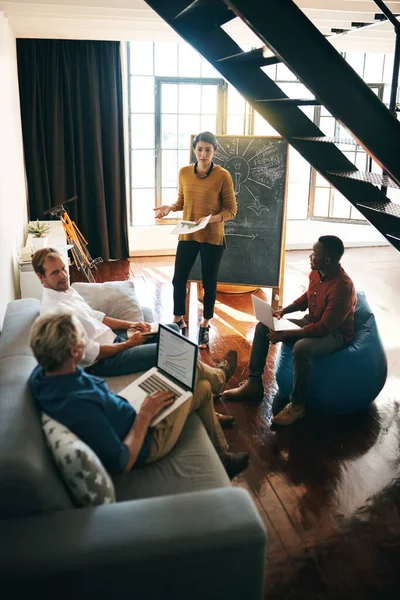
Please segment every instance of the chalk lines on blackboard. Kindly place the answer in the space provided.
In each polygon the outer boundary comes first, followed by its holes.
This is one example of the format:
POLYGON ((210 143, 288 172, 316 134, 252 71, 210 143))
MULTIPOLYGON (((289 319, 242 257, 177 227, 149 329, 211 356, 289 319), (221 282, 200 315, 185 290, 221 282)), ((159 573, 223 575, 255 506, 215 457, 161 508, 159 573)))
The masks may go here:
POLYGON ((245 234, 227 233, 226 234, 225 232, 225 236, 231 236, 249 238, 253 240, 254 241, 258 235, 254 234, 249 235, 245 234))
POLYGON ((250 193, 254 200, 254 204, 246 206, 245 208, 248 209, 252 210, 257 216, 260 216, 264 210, 268 212, 269 212, 269 208, 266 206, 261 204, 257 195, 256 197, 247 186, 245 186, 249 193, 250 193))

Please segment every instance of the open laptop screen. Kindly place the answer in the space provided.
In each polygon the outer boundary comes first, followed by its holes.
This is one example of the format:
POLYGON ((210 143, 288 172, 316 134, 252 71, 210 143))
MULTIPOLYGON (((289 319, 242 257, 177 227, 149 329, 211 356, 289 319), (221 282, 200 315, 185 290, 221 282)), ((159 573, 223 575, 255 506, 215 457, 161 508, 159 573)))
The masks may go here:
POLYGON ((160 324, 157 354, 157 367, 162 371, 193 391, 194 387, 196 373, 198 346, 189 340, 165 326, 160 324))

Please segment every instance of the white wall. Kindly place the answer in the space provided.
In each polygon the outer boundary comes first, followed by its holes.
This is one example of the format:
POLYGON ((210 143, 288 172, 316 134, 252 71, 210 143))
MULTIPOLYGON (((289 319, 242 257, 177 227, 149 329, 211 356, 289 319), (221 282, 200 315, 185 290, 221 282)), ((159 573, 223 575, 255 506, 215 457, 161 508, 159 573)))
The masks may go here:
POLYGON ((0 80, 1 84, 0 103, 0 290, 0 328, 1 328, 7 303, 19 296, 19 285, 17 263, 18 251, 24 240, 24 232, 27 221, 27 207, 23 150, 17 72, 16 45, 15 37, 4 14, 0 12, 0 80))

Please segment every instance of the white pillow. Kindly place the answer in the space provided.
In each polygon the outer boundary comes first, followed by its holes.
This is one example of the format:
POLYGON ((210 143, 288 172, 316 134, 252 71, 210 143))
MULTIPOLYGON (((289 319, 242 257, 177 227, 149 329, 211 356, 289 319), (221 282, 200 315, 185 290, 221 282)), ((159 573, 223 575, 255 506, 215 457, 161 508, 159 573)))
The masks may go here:
POLYGON ((109 475, 94 451, 67 428, 44 413, 42 413, 41 418, 44 432, 55 462, 58 467, 66 485, 78 506, 93 506, 112 503, 116 501, 114 485, 109 475))
POLYGON ((92 309, 104 312, 107 316, 123 320, 139 322, 144 320, 143 313, 134 291, 134 285, 132 281, 118 281, 116 282, 94 283, 75 283, 71 285, 86 301, 92 309))

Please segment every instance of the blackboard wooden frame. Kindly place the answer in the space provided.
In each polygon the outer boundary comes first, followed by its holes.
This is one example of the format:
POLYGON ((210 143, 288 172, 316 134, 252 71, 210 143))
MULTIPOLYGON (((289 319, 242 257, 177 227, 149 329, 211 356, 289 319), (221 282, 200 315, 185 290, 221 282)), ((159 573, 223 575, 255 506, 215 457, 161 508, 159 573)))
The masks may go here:
MULTIPOLYGON (((262 284, 236 281, 230 283, 225 281, 219 282, 225 286, 246 287, 253 289, 256 287, 268 288, 272 288, 272 306, 276 311, 282 304, 284 280, 284 265, 285 253, 286 231, 287 200, 288 180, 288 167, 289 145, 281 136, 258 136, 252 135, 248 136, 220 135, 216 135, 218 141, 232 139, 236 139, 250 142, 255 139, 265 141, 275 140, 286 143, 286 155, 283 192, 282 213, 280 227, 280 241, 279 254, 278 275, 277 279, 269 284, 266 282, 262 284)), ((197 282, 199 291, 201 286, 201 279, 197 278, 191 278, 188 282, 188 290, 186 306, 187 308, 187 318, 190 302, 190 288, 192 282, 197 282)), ((194 158, 193 152, 191 149, 189 163, 193 162, 194 158)), ((191 148, 194 136, 193 134, 191 137, 191 148)))

